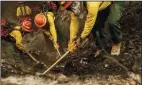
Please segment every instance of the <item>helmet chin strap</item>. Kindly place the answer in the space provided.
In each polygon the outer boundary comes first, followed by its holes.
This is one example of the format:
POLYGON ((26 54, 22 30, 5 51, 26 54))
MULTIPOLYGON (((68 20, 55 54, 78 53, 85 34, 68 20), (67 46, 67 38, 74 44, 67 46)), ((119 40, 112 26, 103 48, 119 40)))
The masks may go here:
POLYGON ((32 29, 26 30, 28 29, 21 29, 27 32, 32 32, 32 29))

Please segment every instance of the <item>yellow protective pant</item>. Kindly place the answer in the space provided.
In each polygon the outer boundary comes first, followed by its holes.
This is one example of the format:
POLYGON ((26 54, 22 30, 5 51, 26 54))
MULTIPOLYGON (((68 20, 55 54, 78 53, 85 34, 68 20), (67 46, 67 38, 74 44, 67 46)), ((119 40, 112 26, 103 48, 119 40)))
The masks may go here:
POLYGON ((74 40, 77 36, 78 31, 79 27, 78 29, 79 23, 78 19, 73 12, 71 13, 71 17, 70 30, 70 42, 73 42, 74 40))

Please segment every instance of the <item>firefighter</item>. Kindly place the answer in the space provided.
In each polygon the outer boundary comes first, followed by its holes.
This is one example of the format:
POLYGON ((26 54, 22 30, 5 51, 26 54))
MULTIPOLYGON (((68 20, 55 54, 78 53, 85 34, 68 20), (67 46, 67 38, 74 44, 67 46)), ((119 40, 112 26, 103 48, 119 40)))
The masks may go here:
MULTIPOLYGON (((68 48, 69 51, 72 52, 76 49, 76 45, 81 45, 80 44, 80 42, 84 40, 90 33, 93 28, 93 27, 95 24, 97 16, 99 11, 104 11, 104 9, 105 9, 112 3, 110 2, 84 2, 85 6, 85 9, 86 7, 88 13, 86 19, 83 31, 79 34, 77 34, 78 32, 78 23, 79 23, 77 18, 78 17, 72 14, 71 21, 70 36, 70 40, 68 48), (77 44, 76 43, 77 41, 77 44)), ((98 23, 102 23, 103 27, 104 26, 104 22, 100 22, 98 23)), ((99 29, 101 28, 96 28, 99 29)))
POLYGON ((55 18, 55 17, 52 11, 49 11, 51 10, 47 7, 45 6, 49 4, 48 3, 42 5, 46 5, 44 6, 43 6, 39 9, 41 9, 41 13, 37 14, 34 19, 34 22, 37 27, 38 28, 42 30, 48 37, 49 35, 49 38, 53 41, 55 49, 58 49, 59 47, 59 46, 57 42, 57 34, 54 22, 55 18))
POLYGON ((76 46, 72 46, 75 44, 73 44, 74 40, 76 37, 75 33, 76 35, 78 31, 78 26, 79 22, 78 24, 79 15, 81 15, 81 2, 69 1, 63 1, 59 2, 60 4, 60 9, 62 12, 66 10, 69 10, 71 12, 71 16, 70 31, 70 39, 68 45, 68 50, 71 51, 72 51, 72 48, 76 46))
MULTIPOLYGON (((96 55, 99 55, 103 48, 105 48, 107 43, 106 42, 104 30, 104 25, 107 20, 108 17, 108 23, 109 29, 111 33, 113 39, 117 41, 119 38, 119 42, 118 40, 117 44, 113 44, 112 47, 111 54, 114 55, 119 55, 120 53, 120 48, 121 44, 120 41, 121 35, 120 30, 120 26, 118 22, 120 20, 122 13, 123 9, 123 5, 124 5, 122 1, 122 3, 120 2, 112 2, 114 3, 110 2, 86 2, 86 8, 88 12, 85 23, 84 28, 84 29, 80 35, 78 36, 76 41, 78 46, 79 44, 80 46, 80 42, 84 40, 90 33, 92 31, 93 34, 96 39, 96 45, 98 49, 97 50, 96 55), (99 34, 98 36, 96 32, 100 33, 99 34), (109 11, 110 9, 110 13, 109 11)), ((76 36, 76 30, 75 28, 72 30, 75 30, 73 35, 76 36)), ((72 42, 73 47, 74 47, 75 44, 76 46, 75 42, 72 42)), ((71 51, 75 49, 75 48, 71 48, 71 51)), ((73 38, 74 39, 77 37, 73 38)), ((72 22, 74 22, 73 20, 72 22)))
POLYGON ((31 16, 30 18, 31 14, 31 9, 27 4, 26 6, 26 2, 25 2, 19 1, 21 2, 18 2, 17 12, 16 15, 19 19, 20 23, 22 23, 22 21, 27 20, 31 20, 31 16))
POLYGON ((6 38, 10 36, 10 39, 14 39, 16 42, 16 46, 19 50, 23 50, 22 43, 22 38, 24 35, 24 34, 32 32, 32 23, 30 21, 26 20, 23 21, 21 25, 17 25, 13 24, 10 25, 5 19, 2 19, 1 22, 2 28, 1 33, 2 35, 0 36, 4 36, 2 37, 6 38))

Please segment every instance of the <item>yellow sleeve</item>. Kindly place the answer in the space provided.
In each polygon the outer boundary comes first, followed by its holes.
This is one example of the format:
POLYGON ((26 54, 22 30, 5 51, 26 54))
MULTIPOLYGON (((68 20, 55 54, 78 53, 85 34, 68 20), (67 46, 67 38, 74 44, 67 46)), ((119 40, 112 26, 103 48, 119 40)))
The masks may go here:
POLYGON ((18 18, 21 14, 21 12, 19 6, 17 9, 17 14, 16 14, 18 18))
POLYGON ((56 42, 57 42, 57 35, 54 22, 54 17, 53 13, 50 12, 50 15, 49 13, 47 14, 48 20, 50 27, 50 31, 53 38, 53 41, 56 42), (53 16, 52 17, 52 15, 53 15, 53 16))
POLYGON ((111 5, 111 1, 104 1, 99 8, 99 12, 100 11, 106 8, 110 5, 111 5))
POLYGON ((22 36, 21 32, 17 30, 13 30, 10 34, 16 41, 16 45, 19 49, 20 47, 20 45, 18 45, 22 43, 22 36))
MULTIPOLYGON (((96 21, 97 16, 99 9, 99 7, 102 2, 87 2, 87 8, 88 12, 87 16, 84 27, 83 32, 81 34, 81 38, 86 38, 90 33, 96 21)), ((100 21, 100 23, 101 23, 101 22, 100 21)))

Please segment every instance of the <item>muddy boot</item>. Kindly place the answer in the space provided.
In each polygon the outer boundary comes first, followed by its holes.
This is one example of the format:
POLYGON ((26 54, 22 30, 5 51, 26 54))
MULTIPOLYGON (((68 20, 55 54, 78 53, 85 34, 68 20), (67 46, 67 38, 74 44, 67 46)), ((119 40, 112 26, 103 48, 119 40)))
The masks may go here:
POLYGON ((113 44, 115 43, 112 44, 111 55, 117 55, 118 56, 120 54, 121 42, 119 43, 117 43, 113 44))

